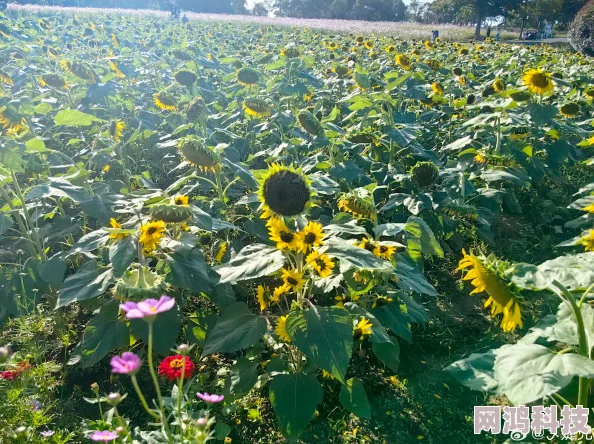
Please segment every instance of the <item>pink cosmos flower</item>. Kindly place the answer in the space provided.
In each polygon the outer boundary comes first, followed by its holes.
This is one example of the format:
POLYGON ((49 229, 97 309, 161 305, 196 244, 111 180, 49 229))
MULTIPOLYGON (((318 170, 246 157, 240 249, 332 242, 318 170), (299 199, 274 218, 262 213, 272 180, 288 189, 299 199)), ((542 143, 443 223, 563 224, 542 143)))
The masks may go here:
POLYGON ((144 319, 148 321, 153 320, 157 314, 170 310, 175 304, 175 299, 163 294, 159 300, 153 299, 147 299, 138 303, 130 301, 128 301, 120 305, 120 309, 126 313, 127 319, 144 319))
POLYGON ((107 442, 115 440, 118 436, 118 434, 114 432, 108 431, 94 431, 90 436, 90 440, 97 442, 107 442))
POLYGON ((115 356, 111 359, 110 363, 112 368, 112 373, 116 373, 132 375, 136 374, 140 368, 142 363, 141 359, 135 354, 131 352, 125 352, 120 356, 115 356))
POLYGON ((202 400, 208 403, 216 403, 220 402, 224 399, 223 395, 210 394, 206 393, 207 392, 203 393, 198 392, 197 394, 196 392, 196 396, 202 400))
POLYGON ((47 430, 45 431, 41 431, 40 433, 44 438, 48 438, 54 435, 55 433, 55 431, 53 430, 47 430))

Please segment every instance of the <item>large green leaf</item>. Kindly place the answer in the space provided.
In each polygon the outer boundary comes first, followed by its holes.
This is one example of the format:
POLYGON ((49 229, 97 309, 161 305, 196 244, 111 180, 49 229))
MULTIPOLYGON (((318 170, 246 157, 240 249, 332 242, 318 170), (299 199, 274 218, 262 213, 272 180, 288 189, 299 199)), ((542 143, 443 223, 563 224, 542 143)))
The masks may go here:
POLYGON ((371 270, 388 273, 392 273, 392 267, 390 263, 379 259, 371 252, 363 248, 358 247, 347 241, 339 238, 330 238, 323 249, 328 255, 341 261, 341 271, 345 271, 352 268, 371 270))
POLYGON ((395 274, 396 274, 398 286, 403 290, 416 292, 426 294, 432 296, 437 296, 437 291, 427 280, 423 273, 418 269, 411 257, 402 253, 395 254, 396 263, 395 274))
POLYGON ((284 264, 285 258, 282 252, 275 247, 261 244, 253 244, 245 247, 234 257, 227 263, 214 268, 221 277, 219 283, 232 282, 258 278, 278 271, 284 264))
POLYGON ((110 247, 109 256, 110 261, 114 268, 115 272, 119 275, 123 274, 137 257, 138 255, 138 243, 135 236, 127 236, 118 241, 110 247))
POLYGON ((62 307, 76 301, 82 301, 96 297, 105 293, 113 278, 113 269, 100 267, 95 260, 91 260, 80 267, 75 274, 66 279, 63 284, 56 304, 56 308, 62 307))
POLYGON ((494 367, 494 377, 498 384, 498 392, 507 396, 514 405, 524 405, 538 400, 557 392, 570 383, 573 377, 578 376, 594 378, 594 362, 586 357, 573 353, 558 354, 541 345, 520 343, 511 345, 505 345, 495 351, 496 357, 494 367))
POLYGON ((444 253, 432 230, 423 219, 412 215, 407 221, 404 231, 405 231, 408 248, 413 250, 417 250, 425 254, 436 255, 439 257, 443 257, 444 253))
POLYGON ((396 372, 399 370, 400 360, 400 347, 398 342, 396 338, 391 337, 389 342, 376 342, 372 341, 372 349, 377 358, 385 365, 393 371, 396 372))
POLYGON ((371 310, 371 313, 377 318, 378 318, 383 325, 391 330, 395 334, 404 339, 408 342, 412 342, 412 333, 409 326, 410 320, 409 316, 400 309, 400 304, 393 302, 386 305, 379 306, 371 310))
POLYGON ((223 310, 230 305, 236 302, 235 293, 232 284, 227 283, 216 285, 210 295, 209 295, 211 299, 219 308, 223 310))
POLYGON ((594 252, 586 252, 578 254, 562 256, 556 258, 545 262, 537 266, 531 264, 521 263, 515 264, 512 268, 507 271, 507 275, 511 277, 512 282, 520 288, 535 290, 543 290, 552 288, 552 282, 555 280, 571 291, 585 291, 594 281, 594 252))
POLYGON ((246 348, 260 340, 266 331, 267 324, 265 318, 252 313, 244 302, 238 302, 231 305, 226 309, 213 327, 209 329, 203 351, 203 356, 213 353, 234 352, 246 348))
POLYGON ((322 368, 330 373, 340 381, 344 382, 347 369, 352 351, 352 318, 346 309, 334 306, 330 307, 322 307, 313 306, 304 310, 292 312, 287 319, 286 326, 287 332, 297 347, 322 368))
POLYGON ((495 361, 495 354, 492 349, 485 353, 472 353, 469 357, 453 363, 446 368, 460 383, 473 390, 488 392, 493 391, 497 386, 497 382, 494 377, 494 372, 493 368, 495 361))
POLYGON ((370 337, 371 341, 377 343, 390 342, 391 340, 386 330, 380 321, 371 313, 352 302, 347 302, 344 306, 349 312, 356 316, 360 318, 366 318, 372 325, 372 333, 370 337))
POLYGON ((339 399, 344 408, 359 417, 369 419, 371 416, 371 408, 363 385, 359 379, 353 377, 346 381, 346 384, 343 385, 340 392, 339 399))
POLYGON ((225 390, 226 392, 231 394, 237 398, 247 395, 256 383, 258 379, 258 370, 259 362, 251 361, 245 357, 241 357, 232 368, 227 380, 225 390))
POLYGON ((82 253, 89 253, 97 249, 106 245, 109 240, 109 233, 102 230, 97 230, 89 233, 79 239, 71 248, 68 254, 69 256, 82 253))
POLYGON ((307 375, 300 373, 290 375, 282 374, 274 377, 270 385, 269 391, 269 395, 272 406, 278 419, 283 436, 290 441, 296 441, 306 428, 313 417, 317 406, 323 400, 323 391, 318 381, 314 375, 307 375))
MULTIPOLYGON (((153 346, 155 351, 164 355, 171 354, 170 349, 175 346, 182 322, 179 309, 176 305, 174 308, 163 313, 158 314, 153 322, 153 346)), ((131 329, 135 336, 141 339, 148 344, 148 323, 142 319, 134 319, 130 321, 131 329)))
POLYGON ((558 114, 558 108, 553 105, 543 105, 535 103, 528 103, 528 112, 533 122, 537 127, 541 127, 546 124, 558 114))
POLYGON ((64 125, 77 126, 88 126, 95 122, 103 121, 92 115, 84 113, 80 111, 69 109, 66 110, 62 110, 55 115, 54 121, 56 126, 64 125))
POLYGON ((112 300, 103 306, 97 314, 90 320, 85 329, 81 345, 83 367, 90 367, 98 362, 109 353, 114 350, 129 344, 129 329, 124 320, 118 319, 119 305, 118 301, 112 300))
POLYGON ((195 292, 210 292, 211 286, 208 268, 203 255, 200 249, 194 248, 186 258, 178 252, 168 256, 168 260, 171 272, 167 275, 167 282, 173 285, 195 292))
POLYGON ((61 256, 55 255, 42 264, 40 271, 40 275, 43 280, 49 284, 52 285, 58 286, 62 284, 67 267, 67 263, 61 256))

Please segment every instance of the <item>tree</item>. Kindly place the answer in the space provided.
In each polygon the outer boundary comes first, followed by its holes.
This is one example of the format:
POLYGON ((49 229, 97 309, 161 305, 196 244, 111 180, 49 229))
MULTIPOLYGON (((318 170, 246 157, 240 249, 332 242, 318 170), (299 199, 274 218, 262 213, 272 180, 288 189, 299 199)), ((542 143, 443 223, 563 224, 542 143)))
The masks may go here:
POLYGON ((262 2, 255 4, 252 10, 252 15, 259 16, 267 16, 269 12, 269 11, 266 5, 262 2))
POLYGON ((421 23, 426 21, 428 13, 428 3, 423 3, 418 0, 411 0, 406 9, 406 20, 414 22, 418 22, 421 23))

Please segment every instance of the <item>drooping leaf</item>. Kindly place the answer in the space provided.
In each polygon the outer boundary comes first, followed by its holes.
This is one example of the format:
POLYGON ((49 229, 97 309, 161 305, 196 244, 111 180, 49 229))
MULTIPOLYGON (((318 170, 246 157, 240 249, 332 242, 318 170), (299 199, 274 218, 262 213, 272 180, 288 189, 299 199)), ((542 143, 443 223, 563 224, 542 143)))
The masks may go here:
POLYGON ((361 418, 371 418, 371 408, 363 385, 359 379, 353 377, 346 381, 346 382, 341 388, 339 399, 343 407, 347 410, 361 418))
POLYGON ((63 284, 56 304, 56 309, 65 306, 73 302, 87 300, 96 297, 105 293, 108 287, 112 283, 113 277, 113 268, 108 268, 100 267, 95 260, 91 260, 80 267, 75 274, 66 279, 63 284))
POLYGON ((44 262, 41 268, 40 273, 42 279, 46 282, 51 285, 61 285, 63 281, 65 273, 67 269, 67 262, 63 258, 58 255, 56 255, 44 262))
POLYGON ((291 313, 288 318, 286 324, 287 333, 298 348, 323 369, 330 373, 341 382, 345 382, 345 377, 352 350, 352 319, 347 310, 339 307, 322 307, 312 306, 307 309, 291 313))
POLYGON ((267 324, 265 318, 252 313, 244 302, 237 302, 227 307, 217 322, 208 332, 203 351, 203 356, 213 353, 233 352, 246 348, 260 340, 265 333, 267 324))
POLYGON ((177 253, 167 256, 171 271, 167 276, 167 280, 170 284, 196 292, 210 292, 211 286, 208 268, 203 255, 200 249, 194 248, 187 257, 177 253))
POLYGON ((245 357, 241 357, 231 369, 226 386, 226 390, 237 398, 247 395, 256 383, 258 379, 258 370, 259 362, 255 361, 251 361, 245 357))
POLYGON ((64 125, 77 126, 89 126, 96 122, 101 122, 102 120, 94 116, 77 110, 68 109, 66 110, 62 110, 57 113, 54 120, 56 126, 64 125))
POLYGON ((446 368, 460 383, 473 390, 488 392, 492 392, 497 386, 497 382, 494 377, 494 372, 493 368, 495 361, 495 354, 492 349, 485 353, 473 353, 467 358, 455 362, 451 364, 446 368))
POLYGON ((417 250, 425 254, 435 255, 439 257, 443 257, 444 253, 432 230, 423 219, 415 216, 410 216, 405 227, 406 238, 407 244, 409 249, 417 250))
POLYGON ((296 441, 306 428, 313 417, 317 406, 323 400, 323 391, 316 377, 312 374, 306 375, 302 373, 296 373, 289 375, 283 374, 275 376, 270 384, 269 395, 272 406, 278 419, 283 436, 290 441, 296 441))
POLYGON ((137 257, 138 255, 138 242, 134 236, 127 236, 118 241, 109 248, 109 259, 114 268, 115 272, 119 275, 123 274, 137 257))
POLYGON ((214 268, 217 273, 221 276, 220 283, 241 281, 261 277, 278 271, 284 264, 285 258, 282 252, 275 247, 261 244, 253 244, 245 247, 234 257, 227 263, 214 268))
POLYGON ((399 370, 400 360, 400 348, 399 343, 395 337, 391 337, 389 342, 372 342, 372 350, 378 359, 385 365, 393 371, 396 372, 399 370))
POLYGON ((381 272, 392 272, 392 267, 388 262, 380 260, 372 253, 364 248, 360 248, 345 240, 338 238, 331 238, 326 242, 326 246, 322 249, 330 256, 341 260, 341 265, 345 264, 348 266, 340 271, 345 271, 345 269, 353 268, 378 271, 381 272))
POLYGON ((371 310, 372 314, 387 328, 389 328, 393 333, 409 342, 412 342, 412 333, 409 326, 410 320, 409 316, 405 313, 401 311, 399 304, 393 302, 383 306, 379 306, 371 310))

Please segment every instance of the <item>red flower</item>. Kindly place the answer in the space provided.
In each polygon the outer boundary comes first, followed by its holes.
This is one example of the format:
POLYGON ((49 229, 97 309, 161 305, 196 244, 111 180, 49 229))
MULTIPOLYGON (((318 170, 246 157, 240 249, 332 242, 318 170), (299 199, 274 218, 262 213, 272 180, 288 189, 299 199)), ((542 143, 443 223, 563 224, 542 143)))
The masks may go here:
POLYGON ((191 360, 187 357, 180 355, 173 355, 165 358, 159 365, 158 374, 165 377, 171 381, 174 381, 182 376, 182 369, 185 364, 184 379, 188 379, 192 377, 195 367, 191 360))
POLYGON ((26 370, 32 367, 30 365, 28 362, 19 362, 21 363, 17 363, 16 368, 13 370, 9 370, 0 372, 0 378, 4 379, 5 380, 11 380, 11 381, 15 379, 19 376, 26 370))

